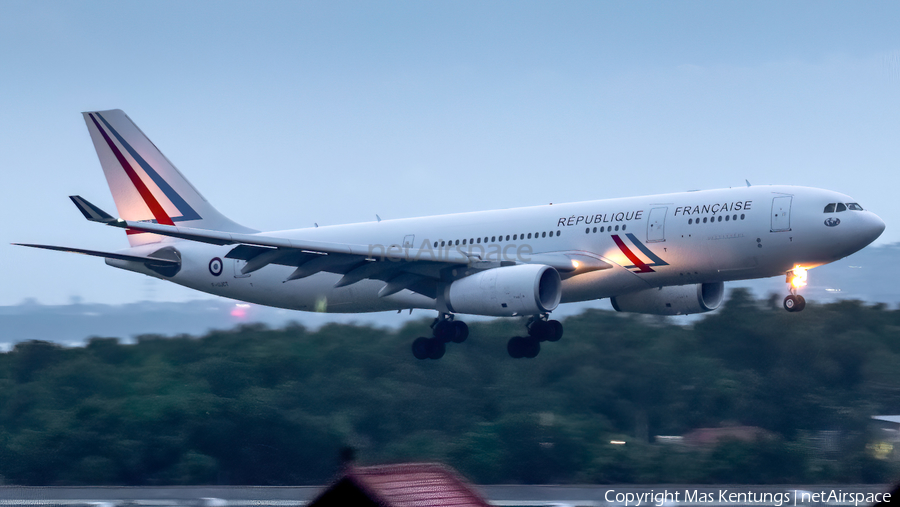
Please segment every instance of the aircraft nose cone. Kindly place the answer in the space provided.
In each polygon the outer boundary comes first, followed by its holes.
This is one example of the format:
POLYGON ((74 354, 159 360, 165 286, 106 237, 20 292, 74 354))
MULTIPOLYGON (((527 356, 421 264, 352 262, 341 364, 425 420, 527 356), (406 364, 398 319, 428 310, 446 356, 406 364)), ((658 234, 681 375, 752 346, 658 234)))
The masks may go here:
POLYGON ((880 217, 873 213, 869 212, 867 218, 866 218, 864 227, 869 244, 870 243, 879 237, 885 229, 886 226, 884 221, 880 217))

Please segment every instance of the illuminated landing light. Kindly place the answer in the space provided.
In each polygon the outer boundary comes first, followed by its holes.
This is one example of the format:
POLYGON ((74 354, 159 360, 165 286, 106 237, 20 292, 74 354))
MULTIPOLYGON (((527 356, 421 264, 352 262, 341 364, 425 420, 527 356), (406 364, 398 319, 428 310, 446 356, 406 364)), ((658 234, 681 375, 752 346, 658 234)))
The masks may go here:
POLYGON ((625 441, 617 440, 612 440, 611 439, 610 444, 615 445, 625 445, 626 443, 625 441))
POLYGON ((580 267, 580 263, 576 260, 572 260, 572 264, 573 268, 577 270, 580 267))
POLYGON ((841 289, 839 288, 826 288, 825 290, 828 292, 841 292, 841 289))
POLYGON ((798 289, 802 287, 807 285, 807 269, 797 266, 792 270, 791 283, 792 287, 798 289))
POLYGON ((244 319, 247 315, 247 309, 250 308, 250 304, 239 304, 234 305, 236 306, 231 310, 230 315, 235 318, 240 319, 244 319))

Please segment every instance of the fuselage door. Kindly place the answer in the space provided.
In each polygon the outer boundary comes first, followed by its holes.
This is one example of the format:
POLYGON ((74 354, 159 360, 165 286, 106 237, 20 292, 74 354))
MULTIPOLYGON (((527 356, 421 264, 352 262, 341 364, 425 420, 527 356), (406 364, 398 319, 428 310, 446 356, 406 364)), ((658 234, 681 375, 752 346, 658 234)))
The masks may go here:
POLYGON ((773 198, 771 224, 771 232, 790 231, 790 214, 791 210, 792 196, 781 196, 773 198))
POLYGON ((408 249, 414 248, 415 239, 415 235, 406 235, 403 240, 403 248, 406 249, 410 248, 408 249))
POLYGON ((659 207, 651 209, 648 220, 647 238, 647 242, 661 242, 665 241, 665 235, 664 231, 666 214, 667 214, 667 207, 659 207))

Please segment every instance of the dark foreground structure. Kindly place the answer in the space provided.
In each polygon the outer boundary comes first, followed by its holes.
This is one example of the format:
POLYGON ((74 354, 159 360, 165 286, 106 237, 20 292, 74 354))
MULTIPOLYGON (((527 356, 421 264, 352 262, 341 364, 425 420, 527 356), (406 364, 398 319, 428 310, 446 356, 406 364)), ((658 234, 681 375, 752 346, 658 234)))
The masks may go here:
POLYGON ((483 499, 454 471, 443 465, 431 463, 412 463, 405 464, 363 467, 347 467, 342 477, 308 505, 318 507, 389 507, 410 506, 433 507, 454 506, 489 507, 488 503, 483 499))

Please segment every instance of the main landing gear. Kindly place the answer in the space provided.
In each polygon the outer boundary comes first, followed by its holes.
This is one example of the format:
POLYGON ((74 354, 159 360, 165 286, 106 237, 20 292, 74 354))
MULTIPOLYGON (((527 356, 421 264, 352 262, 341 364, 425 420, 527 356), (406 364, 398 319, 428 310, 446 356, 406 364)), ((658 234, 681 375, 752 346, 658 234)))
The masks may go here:
POLYGON ((444 354, 446 350, 446 344, 450 342, 461 343, 467 339, 469 333, 467 325, 461 321, 455 321, 452 314, 440 314, 431 325, 433 334, 433 338, 420 337, 413 341, 412 346, 413 355, 418 359, 440 359, 444 354))
POLYGON ((510 339, 507 345, 507 350, 510 356, 514 358, 533 358, 537 356, 540 351, 540 342, 544 341, 555 342, 559 340, 563 334, 563 326, 559 321, 553 320, 549 320, 547 315, 536 316, 531 317, 526 325, 528 332, 528 336, 524 337, 517 336, 510 339))
POLYGON ((789 312, 800 312, 805 308, 806 304, 805 298, 798 294, 798 289, 806 285, 807 275, 807 270, 801 267, 797 267, 792 270, 787 272, 786 280, 790 288, 790 295, 786 296, 783 303, 784 308, 789 312))

